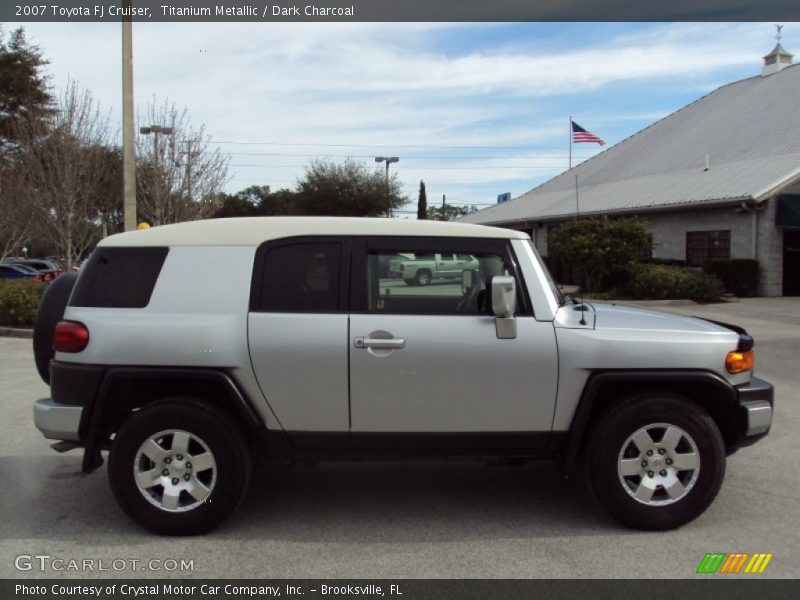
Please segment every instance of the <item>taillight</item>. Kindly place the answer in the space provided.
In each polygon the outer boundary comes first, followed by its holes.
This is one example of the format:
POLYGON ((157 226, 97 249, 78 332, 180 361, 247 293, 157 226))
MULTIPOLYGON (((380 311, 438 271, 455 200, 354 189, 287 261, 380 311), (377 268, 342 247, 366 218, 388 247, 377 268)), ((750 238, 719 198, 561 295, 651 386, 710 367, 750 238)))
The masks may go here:
POLYGON ((85 349, 89 341, 89 330, 83 323, 72 321, 60 321, 55 328, 53 338, 53 350, 61 352, 79 352, 85 349))
POLYGON ((726 368, 729 373, 739 373, 752 370, 754 367, 754 352, 752 349, 747 351, 735 351, 729 352, 726 358, 726 368))
POLYGON ((49 281, 52 280, 53 276, 49 273, 45 275, 44 278, 45 281, 49 281))

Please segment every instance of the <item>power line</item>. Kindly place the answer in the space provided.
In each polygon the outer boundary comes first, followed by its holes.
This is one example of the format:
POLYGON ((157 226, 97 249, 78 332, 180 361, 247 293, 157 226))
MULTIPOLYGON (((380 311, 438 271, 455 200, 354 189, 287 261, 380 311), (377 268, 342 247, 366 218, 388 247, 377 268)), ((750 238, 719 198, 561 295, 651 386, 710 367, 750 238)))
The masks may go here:
MULTIPOLYGON (((278 180, 268 177, 255 179, 240 177, 234 174, 231 180, 243 183, 260 183, 267 186, 273 183, 279 183, 296 184, 298 180, 278 180)), ((464 185, 464 182, 460 181, 446 181, 444 182, 437 182, 437 186, 454 185, 464 185)))
MULTIPOLYGON (((468 156, 420 156, 398 155, 402 160, 413 160, 446 159, 455 160, 478 159, 524 159, 528 160, 551 159, 567 159, 568 155, 519 156, 476 155, 468 156)), ((319 156, 319 154, 309 153, 264 153, 242 152, 230 152, 227 154, 238 156, 257 156, 294 157, 319 156)), ((373 154, 363 155, 341 154, 324 154, 323 157, 349 158, 373 158, 373 154)), ((592 157, 586 156, 573 156, 573 159, 587 159, 592 157)))
POLYGON ((493 146, 458 146, 436 145, 422 145, 388 144, 377 145, 371 144, 344 144, 322 143, 277 142, 255 141, 209 140, 209 143, 217 144, 238 145, 292 146, 320 147, 363 148, 373 148, 377 149, 394 148, 419 149, 466 149, 470 150, 515 149, 564 150, 563 147, 549 146, 550 147, 527 145, 493 146))
MULTIPOLYGON (((494 166, 480 166, 458 167, 413 167, 413 170, 481 170, 504 169, 558 169, 562 167, 555 165, 551 166, 533 165, 498 165, 494 166)), ((271 165, 249 164, 230 164, 229 167, 244 168, 305 168, 307 165, 271 165)), ((405 169, 407 171, 412 169, 405 169)))

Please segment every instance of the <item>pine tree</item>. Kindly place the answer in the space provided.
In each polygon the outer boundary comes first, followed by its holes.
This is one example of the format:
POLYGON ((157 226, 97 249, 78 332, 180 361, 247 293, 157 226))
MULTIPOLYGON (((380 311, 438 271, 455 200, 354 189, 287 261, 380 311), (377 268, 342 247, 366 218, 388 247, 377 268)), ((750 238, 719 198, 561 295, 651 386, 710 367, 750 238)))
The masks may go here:
POLYGON ((421 179, 420 184, 418 202, 418 207, 417 216, 418 220, 423 220, 427 218, 427 203, 425 183, 421 179))
POLYGON ((19 134, 20 128, 25 128, 51 116, 54 111, 54 99, 50 92, 46 75, 42 75, 42 68, 50 62, 42 57, 41 49, 34 45, 30 45, 26 39, 24 29, 19 28, 7 35, 0 27, 0 146, 6 147, 14 143, 19 134))

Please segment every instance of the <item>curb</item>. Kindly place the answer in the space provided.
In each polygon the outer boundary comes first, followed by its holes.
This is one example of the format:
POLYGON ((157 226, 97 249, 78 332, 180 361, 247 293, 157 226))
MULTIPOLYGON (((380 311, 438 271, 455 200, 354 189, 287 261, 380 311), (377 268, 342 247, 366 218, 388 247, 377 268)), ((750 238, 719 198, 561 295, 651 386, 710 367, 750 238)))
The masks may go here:
POLYGON ((7 327, 0 326, 0 337, 23 338, 33 339, 33 329, 22 329, 7 327))

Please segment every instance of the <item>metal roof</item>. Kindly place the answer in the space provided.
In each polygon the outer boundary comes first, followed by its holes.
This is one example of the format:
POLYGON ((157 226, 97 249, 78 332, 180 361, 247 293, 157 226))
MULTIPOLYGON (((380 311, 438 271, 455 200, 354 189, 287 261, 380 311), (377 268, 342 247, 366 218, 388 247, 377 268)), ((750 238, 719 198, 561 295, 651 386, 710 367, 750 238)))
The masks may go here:
POLYGON ((746 200, 761 201, 800 177, 800 65, 794 65, 767 76, 757 76, 723 86, 580 164, 513 200, 463 217, 461 222, 499 224, 574 216, 576 212, 576 175, 580 213, 634 212, 707 205, 746 200))

